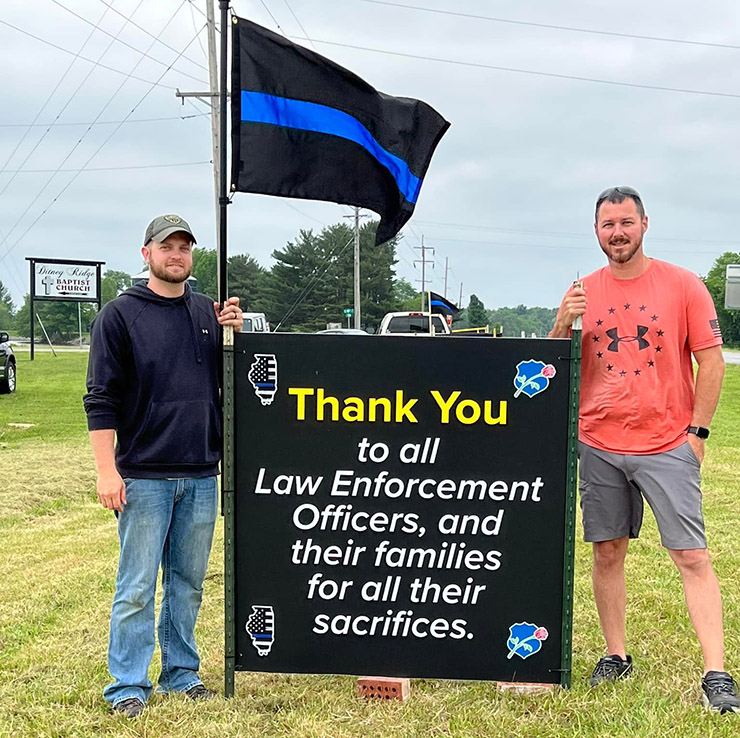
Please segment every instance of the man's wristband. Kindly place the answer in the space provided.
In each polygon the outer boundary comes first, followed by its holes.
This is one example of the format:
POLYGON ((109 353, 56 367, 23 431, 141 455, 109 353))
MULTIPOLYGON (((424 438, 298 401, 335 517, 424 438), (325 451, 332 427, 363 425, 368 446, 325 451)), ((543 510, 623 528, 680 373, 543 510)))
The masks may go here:
POLYGON ((710 434, 709 428, 698 426, 689 426, 687 429, 687 433, 693 434, 702 439, 707 439, 710 434))

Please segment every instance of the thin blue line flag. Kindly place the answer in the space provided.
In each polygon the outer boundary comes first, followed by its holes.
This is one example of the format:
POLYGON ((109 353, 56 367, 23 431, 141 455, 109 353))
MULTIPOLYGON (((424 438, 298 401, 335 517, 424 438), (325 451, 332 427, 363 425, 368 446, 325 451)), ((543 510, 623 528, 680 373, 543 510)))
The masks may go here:
POLYGON ((441 295, 432 291, 429 291, 429 300, 430 312, 446 315, 451 315, 453 319, 457 318, 460 311, 456 305, 441 295))
POLYGON ((450 124, 423 101, 385 95, 343 67, 254 23, 237 17, 233 18, 232 57, 232 191, 249 192, 305 199, 323 200, 367 208, 381 216, 375 242, 382 243, 396 235, 411 216, 435 148, 450 124))

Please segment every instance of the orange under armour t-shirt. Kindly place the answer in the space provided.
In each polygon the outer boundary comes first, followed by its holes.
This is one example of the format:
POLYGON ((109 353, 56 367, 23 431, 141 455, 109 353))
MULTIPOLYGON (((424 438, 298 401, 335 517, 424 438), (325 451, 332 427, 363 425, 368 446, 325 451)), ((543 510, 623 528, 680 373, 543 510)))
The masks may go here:
POLYGON ((580 441, 603 450, 623 454, 650 454, 672 449, 683 443, 693 410, 694 380, 691 352, 721 345, 722 340, 714 304, 708 290, 697 276, 688 270, 651 258, 648 269, 638 278, 624 280, 614 279, 607 266, 582 279, 587 298, 587 310, 583 318, 580 414, 580 441))

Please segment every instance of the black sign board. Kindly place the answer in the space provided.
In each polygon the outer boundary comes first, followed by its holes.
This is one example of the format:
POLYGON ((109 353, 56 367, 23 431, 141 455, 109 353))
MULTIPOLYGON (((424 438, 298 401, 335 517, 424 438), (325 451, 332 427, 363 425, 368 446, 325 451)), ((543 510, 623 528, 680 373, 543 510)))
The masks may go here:
POLYGON ((562 607, 570 584, 565 578, 568 472, 571 341, 564 340, 236 334, 234 349, 234 585, 235 669, 256 671, 349 674, 560 683, 570 663, 570 612, 562 607))

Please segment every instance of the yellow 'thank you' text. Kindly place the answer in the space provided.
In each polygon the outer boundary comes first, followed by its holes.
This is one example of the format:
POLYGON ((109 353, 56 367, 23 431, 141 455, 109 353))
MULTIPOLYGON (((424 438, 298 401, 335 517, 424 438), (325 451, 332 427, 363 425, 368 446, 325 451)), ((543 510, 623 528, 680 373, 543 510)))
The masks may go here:
POLYGON ((341 419, 347 422, 391 422, 400 423, 406 421, 414 423, 418 421, 412 410, 418 399, 405 400, 403 390, 396 390, 394 400, 384 397, 363 399, 359 397, 349 397, 341 399, 325 394, 324 388, 288 388, 288 394, 297 396, 296 419, 306 420, 307 398, 316 395, 314 406, 315 418, 318 421, 330 420, 335 422, 341 419))
MULTIPOLYGON (((292 387, 288 389, 288 395, 296 397, 296 420, 303 421, 313 419, 317 421, 346 422, 419 423, 413 409, 420 400, 406 397, 403 390, 396 390, 393 397, 377 397, 363 398, 355 396, 341 398, 326 394, 324 388, 292 387)), ((495 403, 491 400, 478 401, 469 399, 461 399, 461 392, 457 390, 450 392, 446 398, 438 390, 431 390, 430 394, 439 412, 439 423, 448 424, 453 420, 465 425, 473 424, 481 421, 488 425, 507 425, 507 401, 495 403)))

